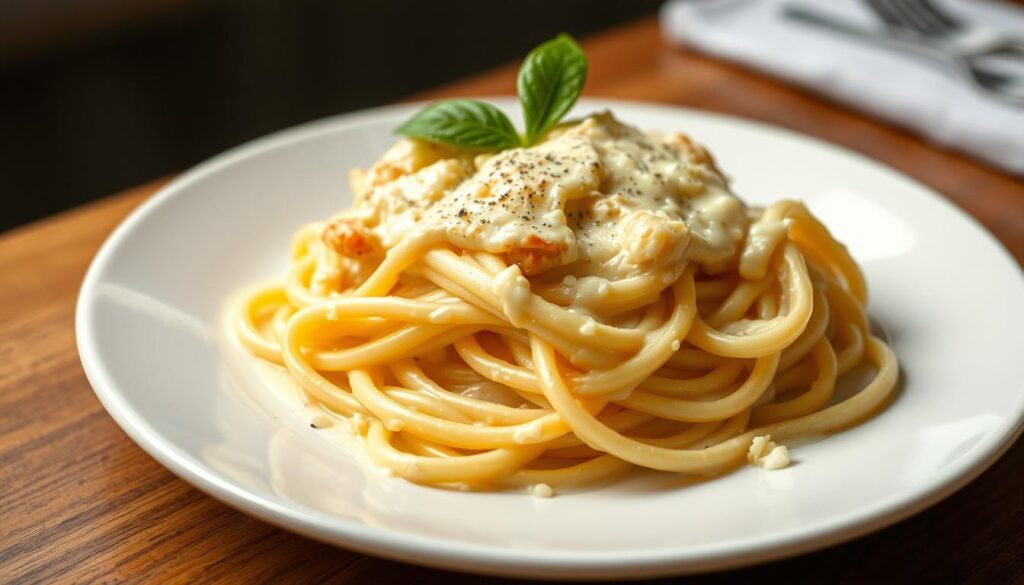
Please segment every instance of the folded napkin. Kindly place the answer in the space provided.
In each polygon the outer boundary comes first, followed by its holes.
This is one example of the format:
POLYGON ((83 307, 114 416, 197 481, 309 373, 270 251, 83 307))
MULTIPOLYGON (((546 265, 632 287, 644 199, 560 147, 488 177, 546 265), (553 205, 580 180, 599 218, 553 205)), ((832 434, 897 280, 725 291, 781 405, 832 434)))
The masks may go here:
MULTIPOLYGON (((799 6, 866 30, 884 34, 884 25, 862 0, 671 0, 664 5, 661 14, 662 31, 670 41, 729 59, 807 87, 876 116, 908 128, 946 146, 965 151, 1013 173, 1024 174, 1024 107, 991 99, 953 71, 923 58, 783 17, 784 7, 799 6)), ((969 22, 1024 37, 1024 9, 992 2, 936 0, 937 4, 969 22)))

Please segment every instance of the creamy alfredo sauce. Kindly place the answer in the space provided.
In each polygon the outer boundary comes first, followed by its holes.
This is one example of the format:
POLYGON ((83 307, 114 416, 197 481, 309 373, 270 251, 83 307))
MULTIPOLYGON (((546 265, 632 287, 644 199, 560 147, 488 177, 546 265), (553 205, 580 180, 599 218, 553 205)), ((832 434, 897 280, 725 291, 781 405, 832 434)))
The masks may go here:
POLYGON ((335 218, 333 222, 356 222, 374 245, 386 250, 406 238, 443 238, 463 249, 497 253, 518 266, 523 274, 551 282, 614 281, 652 272, 678 272, 687 261, 699 262, 707 272, 717 272, 741 257, 758 272, 781 235, 776 225, 750 230, 751 212, 731 191, 707 152, 680 133, 663 135, 645 134, 616 120, 609 112, 555 130, 539 145, 477 156, 435 144, 403 138, 368 171, 354 171, 352 181, 357 205, 335 218))

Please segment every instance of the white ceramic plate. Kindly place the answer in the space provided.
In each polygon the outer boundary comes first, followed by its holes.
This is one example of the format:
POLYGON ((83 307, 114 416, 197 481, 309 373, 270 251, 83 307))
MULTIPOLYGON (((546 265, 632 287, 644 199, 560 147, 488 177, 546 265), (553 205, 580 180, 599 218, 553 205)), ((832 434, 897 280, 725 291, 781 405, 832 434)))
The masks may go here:
MULTIPOLYGON (((520 494, 465 493, 424 488, 381 474, 325 433, 309 428, 309 416, 288 407, 269 392, 255 360, 225 341, 222 323, 225 300, 242 286, 283 276, 291 234, 304 222, 320 219, 351 203, 345 175, 351 166, 370 164, 394 139, 390 131, 416 109, 408 106, 379 109, 316 122, 258 140, 205 163, 169 185, 125 220, 100 250, 83 284, 77 312, 77 339, 86 374, 109 413, 138 444, 177 475, 229 505, 284 528, 351 549, 415 563, 485 573, 552 578, 635 577, 732 567, 817 549, 883 527, 935 503, 977 476, 1011 444, 1021 429, 1024 389, 1019 367, 1024 315, 1024 283, 1017 265, 984 229, 925 187, 857 154, 784 130, 701 112, 637 104, 584 100, 577 111, 611 108, 624 120, 645 129, 684 129, 710 147, 742 196, 755 204, 783 198, 802 198, 850 248, 866 272, 872 290, 871 315, 885 327, 902 365, 903 385, 894 402, 877 417, 844 433, 793 449, 796 465, 773 473, 747 467, 715 481, 686 485, 670 475, 642 474, 601 490, 542 499, 520 494)), ((495 100, 513 114, 514 102, 495 100)))

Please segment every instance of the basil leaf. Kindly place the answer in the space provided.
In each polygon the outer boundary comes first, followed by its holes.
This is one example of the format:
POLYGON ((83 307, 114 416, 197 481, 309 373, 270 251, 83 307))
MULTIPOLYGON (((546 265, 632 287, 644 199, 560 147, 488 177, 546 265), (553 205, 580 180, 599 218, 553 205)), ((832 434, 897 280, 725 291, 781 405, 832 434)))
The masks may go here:
POLYGON ((394 131, 399 134, 459 147, 484 150, 498 150, 519 146, 520 139, 510 120, 496 107, 479 101, 462 99, 437 102, 425 107, 394 131))
POLYGON ((520 69, 517 81, 517 90, 522 104, 526 128, 526 145, 533 144, 561 120, 577 101, 585 81, 588 67, 587 59, 578 44, 569 35, 561 34, 556 38, 541 45, 529 53, 520 69))

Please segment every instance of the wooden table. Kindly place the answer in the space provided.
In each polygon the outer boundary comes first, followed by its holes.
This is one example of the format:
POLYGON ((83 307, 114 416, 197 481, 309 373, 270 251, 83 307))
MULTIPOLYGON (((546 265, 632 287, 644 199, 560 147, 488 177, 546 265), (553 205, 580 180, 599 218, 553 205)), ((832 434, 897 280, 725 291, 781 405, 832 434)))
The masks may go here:
MULTIPOLYGON (((163 184, 158 181, 0 236, 0 582, 200 580, 225 578, 239 581, 476 583, 477 578, 388 562, 322 545, 249 518, 200 493, 164 469, 130 441, 102 409, 85 378, 76 351, 73 328, 74 300, 88 263, 109 231, 131 210, 163 184)), ((647 19, 586 40, 584 46, 591 60, 590 95, 656 101, 728 113, 781 125, 846 146, 891 165, 944 194, 990 229, 1019 260, 1024 259, 1024 183, 1003 173, 785 85, 725 63, 664 45, 654 19, 647 19)), ((1019 443, 980 478, 945 502, 889 529, 828 550, 759 567, 699 577, 696 582, 747 582, 753 579, 776 578, 790 582, 895 580, 1011 582, 1024 580, 1024 447, 1019 443)), ((419 97, 514 93, 514 64, 419 97)))

